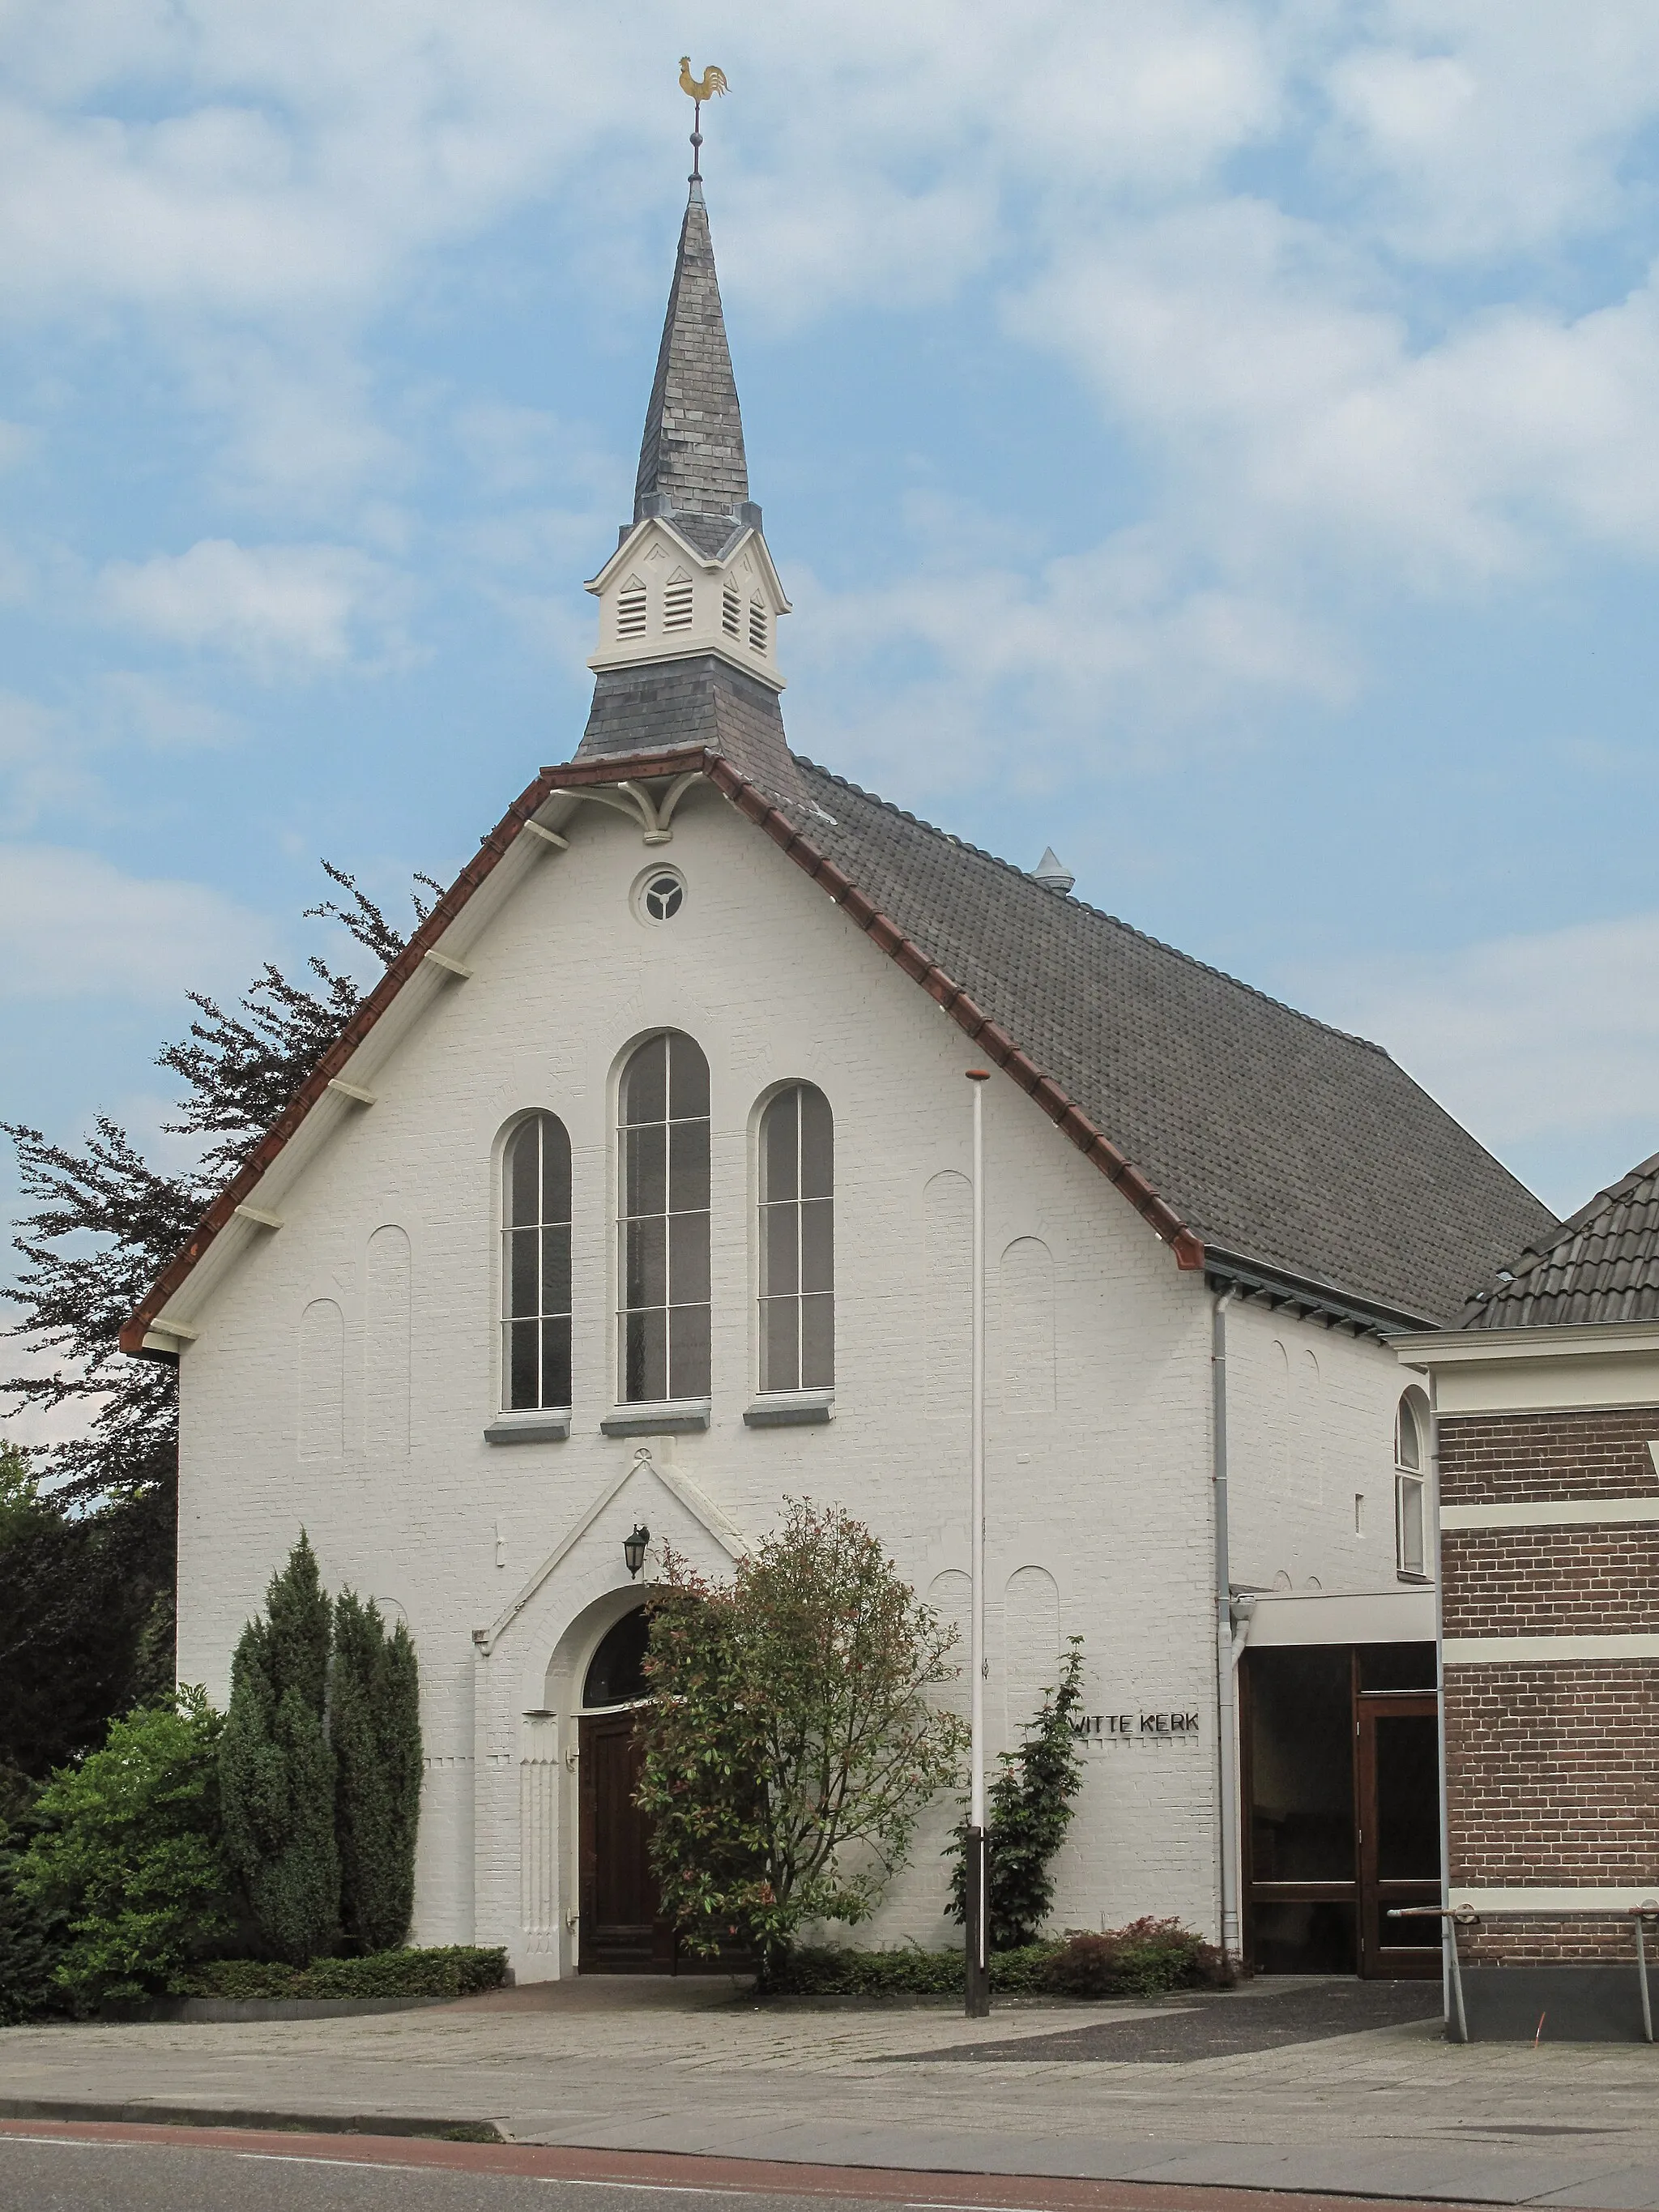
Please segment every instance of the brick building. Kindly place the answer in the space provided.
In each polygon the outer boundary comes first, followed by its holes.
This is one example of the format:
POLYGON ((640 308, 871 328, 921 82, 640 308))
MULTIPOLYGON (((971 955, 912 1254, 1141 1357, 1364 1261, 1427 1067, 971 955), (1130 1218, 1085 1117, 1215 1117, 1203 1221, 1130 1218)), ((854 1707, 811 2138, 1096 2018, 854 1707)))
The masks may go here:
MULTIPOLYGON (((1551 1224, 1547 1211, 1376 1047, 1335 1031, 1084 904, 1052 855, 1028 873, 800 759, 785 739, 779 631, 789 609, 754 501, 701 186, 686 208, 630 516, 598 575, 593 706, 578 744, 525 788, 125 1328, 125 1348, 180 1365, 179 1670, 222 1700, 237 1634, 304 1523, 330 1584, 349 1583, 407 1620, 420 1655, 426 1764, 416 1916, 422 1940, 503 1942, 520 1978, 647 1966, 665 1955, 628 1783, 641 1619, 622 1547, 637 1522, 714 1576, 797 1495, 841 1503, 872 1523, 917 1590, 957 1619, 967 1605, 971 1066, 986 1067, 988 1707, 994 1751, 1020 1738, 1071 1633, 1086 1644, 1089 1771, 1057 1876, 1062 1925, 1176 1913, 1269 1967, 1418 1968, 1379 1911, 1389 1883, 1361 1839, 1367 1774, 1413 1840, 1405 1894, 1437 1893, 1431 1589, 1422 1517, 1427 1425, 1405 1412, 1389 1331, 1454 1320, 1468 1282, 1551 1224), (1407 1752, 1356 1767, 1354 1726, 1407 1752)), ((941 1802, 869 1936, 950 1941, 939 1850, 953 1808, 941 1802)))
POLYGON ((1395 1340, 1401 1357, 1431 1377, 1437 1429, 1449 1902, 1480 1916, 1457 1935, 1471 2034, 1548 2034, 1633 2035, 1643 2033, 1632 1910, 1659 1899, 1659 1158, 1656 1156, 1510 1263, 1472 1301, 1459 1330, 1395 1340))

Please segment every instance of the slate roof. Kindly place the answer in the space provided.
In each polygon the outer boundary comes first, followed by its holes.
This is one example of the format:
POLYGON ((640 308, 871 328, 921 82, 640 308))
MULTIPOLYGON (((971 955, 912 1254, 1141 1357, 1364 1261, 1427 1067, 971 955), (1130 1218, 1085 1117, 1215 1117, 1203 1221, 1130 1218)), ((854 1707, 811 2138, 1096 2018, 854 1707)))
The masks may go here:
MULTIPOLYGON (((643 435, 635 490, 635 521, 652 514, 715 517, 736 516, 750 498, 740 412, 724 323, 707 214, 700 185, 694 183, 686 209, 643 435)), ((712 556, 718 544, 704 547, 712 556)))
POLYGON ((787 744, 777 691, 712 653, 669 661, 604 671, 598 675, 588 722, 575 757, 581 760, 652 752, 689 744, 701 745, 731 760, 744 778, 759 786, 775 804, 797 815, 811 803, 800 769, 787 744))
POLYGON ((1455 1319, 1474 1282, 1524 1242, 1547 1235, 1554 1217, 1379 1047, 1330 1028, 882 801, 821 768, 799 763, 818 811, 805 833, 1063 1088, 1202 1240, 1207 1249, 1330 1287, 1362 1303, 1442 1324, 1455 1319))
POLYGON ((1549 1236, 1537 1239, 1498 1271, 1493 1282, 1474 1293, 1462 1321, 1464 1328, 1492 1330, 1659 1319, 1659 1155, 1654 1155, 1595 1198, 1549 1236))

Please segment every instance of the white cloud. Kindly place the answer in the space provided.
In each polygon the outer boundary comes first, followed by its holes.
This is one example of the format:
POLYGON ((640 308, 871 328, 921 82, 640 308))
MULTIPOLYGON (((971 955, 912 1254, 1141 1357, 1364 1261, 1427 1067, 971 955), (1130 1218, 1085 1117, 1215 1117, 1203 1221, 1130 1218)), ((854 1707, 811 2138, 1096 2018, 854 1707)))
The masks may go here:
POLYGON ((158 555, 143 562, 112 562, 101 574, 102 599, 112 619, 168 643, 231 655, 264 676, 313 674, 372 656, 385 665, 404 658, 409 651, 400 629, 408 589, 392 572, 355 548, 322 544, 244 547, 227 539, 204 539, 179 556, 158 555))
POLYGON ((1298 1003, 1383 1045, 1455 1115, 1502 1150, 1548 1139, 1575 1138, 1639 1120, 1650 1133, 1648 1152, 1659 1146, 1659 913, 1639 913, 1626 918, 1491 939, 1445 954, 1402 956, 1336 968, 1305 966, 1291 973, 1298 1003))
POLYGON ((1172 750, 1231 744, 1264 703, 1298 696, 1335 704, 1350 696, 1356 676, 1338 644, 1315 623, 1266 595, 1194 574, 1152 530, 1124 532, 1087 552, 1035 562, 988 560, 985 520, 945 508, 922 515, 922 562, 878 586, 836 594, 808 575, 791 578, 797 611, 781 647, 792 670, 817 675, 790 726, 811 750, 813 719, 834 714, 834 757, 890 783, 893 762, 902 762, 911 787, 1006 776, 1050 782, 1076 765, 1169 766, 1172 750))
POLYGON ((36 702, 9 693, 0 693, 0 831, 14 835, 33 827, 43 816, 86 805, 99 795, 96 782, 87 772, 59 718, 36 702))
POLYGON ((1480 312, 1430 343, 1414 343, 1401 314, 1369 301, 1352 252, 1339 251, 1318 228, 1261 202, 1233 199, 1151 222, 1115 249, 1078 246, 1010 309, 1013 326, 1031 342, 1063 349, 1115 412, 1160 447, 1167 507, 1178 526, 1239 566, 1259 569, 1263 553, 1308 560, 1339 549, 1352 563, 1424 587, 1455 586, 1531 565, 1564 533, 1648 556, 1659 548, 1659 289, 1650 280, 1613 304, 1572 319, 1516 306, 1480 312))
POLYGON ((95 854, 59 847, 0 845, 0 996, 14 999, 110 998, 133 1002, 176 1004, 185 989, 231 988, 246 981, 269 951, 269 925, 221 893, 197 882, 136 878, 95 854))
POLYGON ((119 671, 103 674, 95 685, 95 697, 109 734, 118 741, 135 742, 156 753, 176 753, 222 750, 239 741, 245 729, 240 719, 157 677, 138 672, 119 671))

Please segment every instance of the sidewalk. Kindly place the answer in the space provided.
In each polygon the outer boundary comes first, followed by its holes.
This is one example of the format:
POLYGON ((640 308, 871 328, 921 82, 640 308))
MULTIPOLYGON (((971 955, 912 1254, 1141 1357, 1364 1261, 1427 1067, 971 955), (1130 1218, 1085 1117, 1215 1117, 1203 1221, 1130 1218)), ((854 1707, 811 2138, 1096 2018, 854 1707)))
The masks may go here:
POLYGON ((1434 2019, 1340 2031, 1371 2002, 1402 2004, 1374 1984, 1261 1983, 1230 1996, 1161 2006, 1005 2007, 981 2023, 945 2009, 854 2011, 758 2007, 721 1982, 635 1980, 541 1985, 433 2010, 325 2022, 19 2028, 0 2032, 0 2113, 50 2103, 212 2114, 282 2112, 301 2118, 493 2123, 515 2142, 943 2172, 1034 2175, 1659 2212, 1659 2051, 1628 2045, 1448 2046, 1434 2019))

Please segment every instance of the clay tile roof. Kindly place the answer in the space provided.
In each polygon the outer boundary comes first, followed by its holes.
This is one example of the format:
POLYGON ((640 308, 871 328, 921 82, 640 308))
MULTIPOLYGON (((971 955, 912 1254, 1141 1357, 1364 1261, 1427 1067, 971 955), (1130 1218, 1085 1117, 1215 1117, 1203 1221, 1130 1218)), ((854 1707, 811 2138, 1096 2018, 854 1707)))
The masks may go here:
POLYGON ((1654 1155, 1595 1197, 1550 1235, 1535 1239, 1497 1272, 1492 1281, 1471 1298, 1462 1325, 1469 1328, 1498 1329, 1659 1319, 1659 1155, 1654 1155))
POLYGON ((800 763, 820 812, 804 831, 994 1018, 1110 1139, 1207 1249, 1334 1288, 1389 1311, 1443 1323, 1458 1316, 1471 1282, 1525 1241, 1547 1233, 1554 1217, 1379 1047, 1328 1027, 808 763, 800 763))

